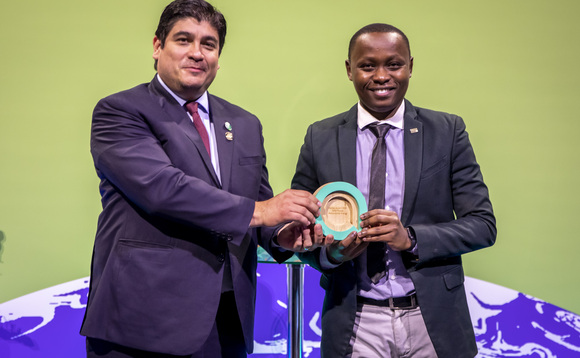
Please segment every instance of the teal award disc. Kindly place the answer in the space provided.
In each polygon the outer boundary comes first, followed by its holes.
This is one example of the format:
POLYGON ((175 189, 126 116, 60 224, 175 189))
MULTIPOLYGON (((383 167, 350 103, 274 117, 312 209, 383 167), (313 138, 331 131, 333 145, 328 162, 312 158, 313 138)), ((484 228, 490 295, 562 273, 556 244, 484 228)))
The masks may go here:
POLYGON ((322 204, 319 217, 315 220, 317 224, 321 224, 324 235, 333 235, 335 240, 344 240, 352 231, 360 231, 360 215, 367 211, 367 206, 366 201, 361 192, 352 184, 345 182, 331 182, 320 187, 314 194, 322 204))

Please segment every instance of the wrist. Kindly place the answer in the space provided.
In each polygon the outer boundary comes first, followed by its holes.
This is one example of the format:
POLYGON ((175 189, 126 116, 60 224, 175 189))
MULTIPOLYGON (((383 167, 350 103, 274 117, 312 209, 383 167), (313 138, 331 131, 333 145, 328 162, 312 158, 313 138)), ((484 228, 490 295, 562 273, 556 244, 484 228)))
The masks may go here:
POLYGON ((256 200, 255 204, 254 209, 250 223, 250 227, 255 227, 262 226, 262 215, 261 217, 262 209, 262 203, 256 200))
POLYGON ((336 259, 329 253, 328 248, 326 251, 326 255, 329 263, 333 265, 339 265, 343 262, 336 259))

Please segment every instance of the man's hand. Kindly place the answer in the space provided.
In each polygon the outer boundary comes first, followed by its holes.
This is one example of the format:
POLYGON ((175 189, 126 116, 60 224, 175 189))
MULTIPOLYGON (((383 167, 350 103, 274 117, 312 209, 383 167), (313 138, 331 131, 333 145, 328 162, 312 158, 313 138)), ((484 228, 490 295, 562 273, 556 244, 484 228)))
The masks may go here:
POLYGON ((268 200, 256 202, 252 219, 250 223, 250 227, 265 226, 275 226, 287 222, 298 221, 304 228, 314 223, 317 216, 319 215, 320 203, 315 196, 306 191, 289 189, 268 200))
POLYGON ((320 224, 306 226, 302 226, 300 222, 294 221, 283 227, 278 234, 277 239, 278 244, 284 249, 296 252, 303 252, 316 249, 317 247, 326 246, 332 243, 334 240, 333 235, 323 236, 322 228, 320 224))
POLYGON ((358 233, 359 238, 366 242, 386 242, 393 251, 401 251, 409 249, 411 246, 411 241, 406 230, 402 224, 398 216, 395 212, 382 209, 375 209, 361 215, 361 226, 363 229, 358 233))
POLYGON ((344 240, 339 241, 335 241, 330 245, 326 247, 327 252, 327 256, 330 262, 334 264, 340 264, 343 262, 351 260, 355 258, 365 251, 368 245, 368 242, 365 242, 358 236, 356 230, 347 236, 344 240))

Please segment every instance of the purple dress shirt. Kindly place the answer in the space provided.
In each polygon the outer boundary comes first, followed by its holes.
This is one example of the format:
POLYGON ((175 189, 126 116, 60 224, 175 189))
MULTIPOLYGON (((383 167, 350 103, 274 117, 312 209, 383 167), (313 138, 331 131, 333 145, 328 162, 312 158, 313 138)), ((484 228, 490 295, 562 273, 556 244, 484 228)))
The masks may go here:
MULTIPOLYGON (((383 121, 392 126, 386 135, 387 153, 385 189, 385 209, 396 212, 400 218, 403 204, 405 171, 404 164, 404 147, 403 142, 404 124, 403 120, 405 107, 403 102, 393 117, 383 121)), ((403 263, 400 252, 390 250, 387 245, 386 255, 387 273, 376 285, 372 283, 366 272, 366 255, 357 261, 358 289, 358 294, 365 297, 376 299, 385 299, 391 297, 401 297, 413 293, 415 289, 411 279, 403 263)), ((368 203, 369 195, 369 184, 372 150, 377 139, 366 126, 378 120, 367 112, 359 103, 358 108, 358 123, 356 147, 356 174, 357 186, 368 203)))
MULTIPOLYGON (((403 102, 393 117, 383 121, 392 126, 386 135, 387 153, 385 191, 385 209, 395 211, 400 218, 402 210, 404 193, 405 172, 404 163, 404 145, 403 140, 405 103, 403 102)), ((362 254, 359 260, 355 260, 357 267, 357 276, 358 294, 365 297, 380 300, 386 299, 390 297, 400 297, 412 294, 415 290, 413 283, 403 263, 400 252, 394 251, 387 248, 386 255, 387 274, 376 284, 372 283, 366 272, 366 254, 362 254)), ((357 117, 358 123, 356 147, 356 175, 357 187, 365 198, 368 205, 369 195, 369 184, 372 150, 377 139, 366 126, 372 123, 379 121, 365 110, 359 103, 357 117)), ((321 265, 325 268, 330 268, 338 266, 329 262, 325 250, 321 250, 321 265)))

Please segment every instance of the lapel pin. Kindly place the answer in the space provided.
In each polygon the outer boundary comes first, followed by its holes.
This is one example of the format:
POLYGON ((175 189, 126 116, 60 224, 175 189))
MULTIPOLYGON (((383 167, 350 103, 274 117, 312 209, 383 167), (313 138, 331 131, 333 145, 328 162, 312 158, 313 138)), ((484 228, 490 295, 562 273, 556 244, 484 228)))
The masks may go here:
POLYGON ((227 130, 230 131, 232 130, 232 127, 230 123, 226 121, 224 125, 227 130))
POLYGON ((410 131, 410 133, 418 133, 418 129, 416 128, 411 128, 410 131))
POLYGON ((233 139, 233 133, 228 131, 228 132, 225 133, 225 136, 228 141, 232 141, 233 139))

